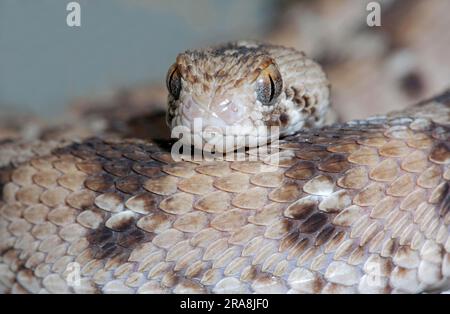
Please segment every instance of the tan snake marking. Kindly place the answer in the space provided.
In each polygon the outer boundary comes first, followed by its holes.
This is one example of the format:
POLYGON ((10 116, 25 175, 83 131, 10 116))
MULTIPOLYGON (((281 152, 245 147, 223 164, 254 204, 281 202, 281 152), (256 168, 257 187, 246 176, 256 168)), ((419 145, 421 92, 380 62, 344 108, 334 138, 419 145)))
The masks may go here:
MULTIPOLYGON (((0 200, 0 291, 14 293, 65 292, 88 293, 174 293, 243 292, 308 293, 373 292, 377 293, 439 291, 448 287, 450 279, 450 203, 449 190, 450 170, 450 92, 401 112, 319 128, 305 128, 279 142, 281 163, 275 171, 264 161, 173 162, 167 148, 149 141, 132 140, 91 139, 75 143, 45 141, 27 144, 12 142, 0 143, 0 181, 2 194, 0 200), (70 280, 76 265, 80 266, 80 281, 75 284, 70 280)), ((275 104, 281 111, 290 109, 281 104, 275 104)))
MULTIPOLYGON (((328 82, 324 73, 319 65, 306 57, 303 53, 283 47, 242 41, 205 49, 185 52, 177 56, 176 62, 169 70, 167 78, 169 93, 167 119, 169 126, 186 126, 192 134, 201 137, 207 144, 216 141, 223 143, 234 139, 226 150, 221 144, 217 147, 219 151, 227 151, 244 146, 254 147, 265 143, 269 136, 267 133, 270 126, 280 127, 280 134, 283 136, 294 133, 302 128, 320 126, 330 121, 329 92, 328 82), (201 118, 203 129, 196 132, 193 127, 195 118, 201 118), (214 136, 208 134, 215 131, 214 136)), ((279 137, 276 132, 272 137, 279 137)))

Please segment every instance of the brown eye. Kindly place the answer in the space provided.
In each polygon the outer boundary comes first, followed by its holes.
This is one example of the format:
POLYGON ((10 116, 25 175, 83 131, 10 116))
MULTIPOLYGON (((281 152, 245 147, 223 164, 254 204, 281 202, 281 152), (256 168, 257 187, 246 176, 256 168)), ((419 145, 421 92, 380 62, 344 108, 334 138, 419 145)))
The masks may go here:
POLYGON ((167 72, 166 82, 167 88, 170 94, 176 99, 178 99, 180 94, 181 88, 181 77, 177 64, 173 64, 169 69, 168 74, 167 72))
POLYGON ((273 105, 276 100, 281 93, 283 84, 280 73, 275 65, 271 64, 266 68, 262 71, 257 80, 256 89, 257 95, 257 99, 264 105, 268 106, 273 105))

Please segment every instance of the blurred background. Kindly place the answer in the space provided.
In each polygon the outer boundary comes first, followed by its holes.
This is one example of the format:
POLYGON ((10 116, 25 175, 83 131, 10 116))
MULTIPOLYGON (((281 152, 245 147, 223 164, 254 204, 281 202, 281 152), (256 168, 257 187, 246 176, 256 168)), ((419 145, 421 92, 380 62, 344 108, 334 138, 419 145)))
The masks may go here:
MULTIPOLYGON (((142 119, 147 114, 164 111, 165 101, 164 79, 167 70, 179 52, 187 49, 235 39, 256 39, 298 48, 323 65, 331 81, 333 105, 343 121, 402 108, 439 93, 450 86, 450 35, 450 0, 387 0, 377 1, 381 6, 381 27, 369 27, 366 22, 368 0, 254 0, 250 1, 192 0, 77 0, 81 8, 81 27, 69 27, 66 23, 66 5, 71 1, 57 0, 0 0, 0 139, 15 137, 84 136, 106 130, 121 131, 133 128, 130 137, 148 128, 149 120, 142 119)), ((152 129, 163 128, 163 124, 152 124, 152 129)))
POLYGON ((68 27, 66 23, 66 5, 71 1, 57 0, 0 0, 0 102, 2 111, 8 105, 16 109, 31 111, 42 116, 61 114, 65 107, 76 97, 101 95, 117 88, 130 87, 136 84, 163 81, 167 70, 179 52, 215 41, 243 37, 263 37, 275 19, 276 1, 264 0, 249 1, 191 0, 182 1, 152 0, 79 0, 81 11, 81 27, 68 27))

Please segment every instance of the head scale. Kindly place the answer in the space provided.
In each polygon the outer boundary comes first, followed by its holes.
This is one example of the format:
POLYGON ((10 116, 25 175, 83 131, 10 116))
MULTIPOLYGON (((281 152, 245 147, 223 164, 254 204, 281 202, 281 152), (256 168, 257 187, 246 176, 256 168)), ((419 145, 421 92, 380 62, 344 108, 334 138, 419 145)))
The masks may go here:
POLYGON ((325 75, 319 65, 306 58, 304 54, 293 49, 251 42, 235 42, 199 50, 187 51, 178 55, 176 61, 170 68, 167 75, 167 85, 169 92, 168 100, 167 123, 172 129, 178 126, 183 126, 189 130, 191 136, 197 136, 203 139, 204 143, 215 145, 213 149, 220 151, 229 151, 243 146, 254 147, 266 143, 276 137, 293 133, 304 127, 317 126, 324 123, 324 117, 329 106, 328 95, 328 83, 325 75), (279 128, 271 134, 270 127, 279 128))

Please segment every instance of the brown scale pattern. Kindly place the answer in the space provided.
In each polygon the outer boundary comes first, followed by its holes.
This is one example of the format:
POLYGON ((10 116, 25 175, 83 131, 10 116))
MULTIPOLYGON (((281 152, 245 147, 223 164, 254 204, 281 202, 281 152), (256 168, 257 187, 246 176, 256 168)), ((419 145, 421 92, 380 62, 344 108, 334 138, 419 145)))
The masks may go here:
POLYGON ((60 145, 50 152, 33 148, 34 156, 2 170, 2 196, 0 204, 0 290, 4 292, 146 293, 231 292, 283 293, 414 292, 437 289, 449 283, 450 273, 450 159, 448 99, 443 97, 408 112, 307 131, 285 139, 280 144, 280 166, 275 168, 264 161, 244 161, 174 162, 165 150, 150 142, 134 140, 112 140, 92 139, 69 145, 60 145), (71 281, 75 269, 80 275, 79 281, 71 281))

